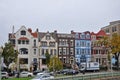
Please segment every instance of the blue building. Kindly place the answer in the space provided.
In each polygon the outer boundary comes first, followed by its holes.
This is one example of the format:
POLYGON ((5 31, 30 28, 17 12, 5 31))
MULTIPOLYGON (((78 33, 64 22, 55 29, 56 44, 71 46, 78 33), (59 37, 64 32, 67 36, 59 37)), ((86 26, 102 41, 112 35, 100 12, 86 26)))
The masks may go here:
POLYGON ((75 34, 75 57, 76 63, 80 64, 81 63, 85 62, 86 63, 90 61, 91 61, 91 36, 89 31, 83 32, 82 33, 74 32, 72 31, 71 33, 75 34))

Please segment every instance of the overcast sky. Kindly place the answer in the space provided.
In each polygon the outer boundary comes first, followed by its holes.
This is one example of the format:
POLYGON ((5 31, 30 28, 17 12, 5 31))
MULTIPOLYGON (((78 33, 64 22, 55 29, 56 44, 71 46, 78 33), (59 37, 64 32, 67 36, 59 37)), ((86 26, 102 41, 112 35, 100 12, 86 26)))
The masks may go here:
POLYGON ((56 30, 61 33, 61 32, 66 33, 70 33, 71 30, 73 30, 77 32, 91 31, 96 32, 100 30, 100 28, 106 26, 112 21, 120 20, 120 0, 0 0, 0 45, 2 45, 6 42, 8 41, 8 33, 11 33, 12 31, 12 27, 14 24, 15 28, 15 32, 23 25, 25 25, 27 29, 28 28, 32 28, 34 32, 38 27, 39 31, 45 32, 48 31, 52 32, 52 31, 56 30))

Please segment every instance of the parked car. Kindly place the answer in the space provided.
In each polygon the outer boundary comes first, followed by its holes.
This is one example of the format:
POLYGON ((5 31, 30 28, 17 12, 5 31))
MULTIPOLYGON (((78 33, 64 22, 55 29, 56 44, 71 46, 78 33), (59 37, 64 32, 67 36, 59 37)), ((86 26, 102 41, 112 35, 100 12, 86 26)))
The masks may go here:
POLYGON ((33 72, 33 75, 37 75, 37 73, 43 72, 41 70, 37 70, 33 72))
POLYGON ((66 73, 66 75, 74 75, 79 73, 79 71, 73 69, 69 69, 66 73))
POLYGON ((43 74, 45 75, 38 75, 34 78, 31 80, 45 80, 54 79, 54 76, 52 76, 48 74, 43 74))
POLYGON ((26 71, 25 71, 21 72, 22 73, 15 75, 18 76, 19 74, 19 77, 33 77, 33 73, 26 71))
POLYGON ((70 70, 68 69, 64 69, 60 71, 60 73, 65 74, 70 70))
POLYGON ((44 71, 37 73, 37 75, 49 74, 51 74, 47 71, 44 71))
POLYGON ((2 80, 3 78, 7 79, 9 77, 7 72, 1 72, 1 76, 2 80))

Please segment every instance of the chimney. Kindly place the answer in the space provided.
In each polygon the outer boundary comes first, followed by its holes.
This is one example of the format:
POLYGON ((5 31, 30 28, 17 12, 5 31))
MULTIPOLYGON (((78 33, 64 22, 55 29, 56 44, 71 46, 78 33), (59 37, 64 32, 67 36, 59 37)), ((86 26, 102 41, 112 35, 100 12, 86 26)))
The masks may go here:
POLYGON ((39 29, 37 27, 36 32, 39 32, 39 29))
POLYGON ((28 28, 28 30, 31 34, 32 33, 32 29, 30 28, 28 28))
POLYGON ((71 34, 75 33, 73 32, 75 31, 71 30, 71 34))
POLYGON ((54 33, 57 33, 57 30, 54 30, 54 33))

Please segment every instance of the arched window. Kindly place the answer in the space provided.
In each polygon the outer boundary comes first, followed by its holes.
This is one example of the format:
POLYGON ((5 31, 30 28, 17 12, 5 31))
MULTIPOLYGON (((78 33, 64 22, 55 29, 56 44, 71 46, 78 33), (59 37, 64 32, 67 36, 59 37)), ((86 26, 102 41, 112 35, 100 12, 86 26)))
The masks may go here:
POLYGON ((22 30, 21 33, 21 35, 26 35, 26 31, 24 30, 22 30))
POLYGON ((20 50, 20 54, 28 54, 28 49, 26 48, 21 48, 20 50))

